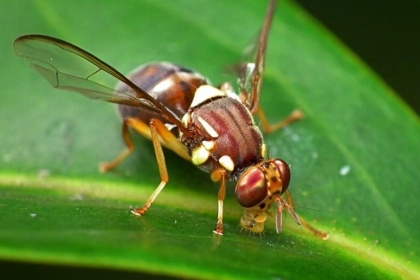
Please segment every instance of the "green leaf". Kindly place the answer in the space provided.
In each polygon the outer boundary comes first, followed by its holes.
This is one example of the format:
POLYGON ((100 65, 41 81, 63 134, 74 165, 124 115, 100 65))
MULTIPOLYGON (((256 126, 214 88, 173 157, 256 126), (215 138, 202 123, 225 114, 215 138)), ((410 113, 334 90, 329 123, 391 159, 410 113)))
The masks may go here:
POLYGON ((217 184, 212 183, 209 176, 170 152, 166 152, 170 181, 146 215, 140 218, 129 214, 130 207, 143 204, 160 181, 152 147, 147 140, 135 136, 136 152, 115 171, 104 174, 97 173, 97 162, 113 159, 124 147, 120 133, 120 123, 113 105, 93 101, 75 94, 55 90, 13 54, 12 43, 17 36, 30 33, 48 34, 71 42, 94 54, 124 73, 146 62, 157 60, 172 61, 200 71, 217 84, 228 79, 221 71, 224 65, 235 63, 261 26, 265 10, 265 1, 196 1, 52 1, 8 1, 0 11, 4 26, 0 43, 4 54, 1 65, 0 140, 0 258, 4 260, 71 265, 78 267, 105 267, 142 273, 192 278, 254 279, 259 278, 303 279, 348 278, 359 279, 416 278, 420 271, 420 224, 416 221, 420 213, 417 201, 419 196, 420 132, 418 117, 356 57, 298 7, 288 1, 280 1, 270 36, 266 72, 261 103, 270 120, 274 122, 286 116, 297 107, 305 113, 304 120, 265 136, 271 155, 284 159, 292 165, 293 178, 290 188, 295 200, 296 211, 317 227, 330 233, 329 241, 320 240, 288 218, 282 235, 275 234, 273 219, 269 219, 263 236, 241 232, 238 221, 241 211, 230 186, 225 205, 225 235, 219 238, 211 233, 216 221, 217 203, 217 184))

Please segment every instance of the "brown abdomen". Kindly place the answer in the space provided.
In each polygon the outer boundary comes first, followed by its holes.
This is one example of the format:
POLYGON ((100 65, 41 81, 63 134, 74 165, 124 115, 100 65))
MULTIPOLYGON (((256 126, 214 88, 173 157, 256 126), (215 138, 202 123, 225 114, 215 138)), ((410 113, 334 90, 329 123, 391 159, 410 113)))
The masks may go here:
MULTIPOLYGON (((208 84, 208 81, 201 75, 190 70, 171 63, 163 62, 156 62, 141 66, 133 71, 128 77, 136 85, 148 93, 154 98, 172 111, 180 118, 186 113, 190 106, 197 88, 202 85, 208 84)), ((118 108, 122 118, 133 117, 137 118, 148 124, 151 118, 156 118, 167 124, 168 121, 155 112, 146 108, 140 108, 124 105, 119 105, 118 108)), ((116 85, 116 90, 130 94, 135 95, 133 91, 125 84, 121 82, 116 85)), ((172 133, 179 134, 175 126, 172 133)))

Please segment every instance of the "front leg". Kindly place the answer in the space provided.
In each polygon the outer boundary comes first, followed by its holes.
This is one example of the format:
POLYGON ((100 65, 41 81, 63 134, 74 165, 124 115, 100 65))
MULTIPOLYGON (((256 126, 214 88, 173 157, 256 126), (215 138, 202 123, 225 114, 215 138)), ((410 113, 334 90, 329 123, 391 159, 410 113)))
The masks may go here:
POLYGON ((225 198, 226 190, 226 182, 227 172, 226 170, 222 168, 218 168, 211 173, 211 179, 215 182, 221 181, 220 182, 220 184, 218 194, 218 215, 216 227, 213 231, 213 233, 219 235, 223 235, 223 202, 225 198))
MULTIPOLYGON (((292 214, 288 208, 289 213, 291 214, 293 219, 299 224, 301 224, 315 235, 325 240, 329 239, 329 234, 321 231, 312 226, 311 224, 299 216, 292 210, 292 214), (297 219, 299 223, 296 221, 297 219)), ((284 192, 285 197, 285 201, 289 208, 293 210, 293 200, 289 190, 286 190, 285 194, 284 192)))

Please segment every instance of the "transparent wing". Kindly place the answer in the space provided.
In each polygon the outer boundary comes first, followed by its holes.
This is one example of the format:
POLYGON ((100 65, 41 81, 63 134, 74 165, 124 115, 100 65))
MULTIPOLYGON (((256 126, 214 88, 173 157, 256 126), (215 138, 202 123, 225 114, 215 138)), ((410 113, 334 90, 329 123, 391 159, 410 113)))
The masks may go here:
POLYGON ((139 107, 145 107, 157 111, 169 121, 177 125, 182 132, 189 135, 189 133, 182 124, 176 115, 142 89, 138 87, 127 78, 115 69, 98 58, 78 47, 59 39, 43 35, 25 35, 18 38, 14 41, 14 48, 17 55, 23 57, 31 62, 30 66, 36 70, 41 75, 55 88, 66 90, 79 93, 89 98, 103 100, 109 102, 139 107), (118 92, 109 85, 110 80, 115 84, 117 79, 124 83, 135 92, 135 96, 122 92, 118 92))
POLYGON ((258 109, 264 70, 265 64, 265 58, 268 36, 276 4, 276 0, 271 0, 268 5, 264 22, 255 45, 253 44, 244 51, 244 56, 241 62, 235 65, 234 69, 237 74, 238 75, 241 89, 241 98, 252 113, 255 113, 258 109), (255 62, 248 62, 253 61, 255 62))

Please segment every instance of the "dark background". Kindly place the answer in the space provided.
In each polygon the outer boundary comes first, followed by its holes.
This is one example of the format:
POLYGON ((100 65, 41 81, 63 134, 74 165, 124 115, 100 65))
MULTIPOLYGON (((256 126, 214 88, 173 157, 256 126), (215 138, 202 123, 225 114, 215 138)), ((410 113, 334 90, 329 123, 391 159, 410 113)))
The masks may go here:
POLYGON ((420 113, 420 100, 418 93, 420 86, 420 48, 420 1, 416 0, 349 0, 345 1, 329 0, 318 1, 310 0, 294 0, 298 3, 339 38, 346 45, 351 49, 366 63, 418 113, 420 113))

